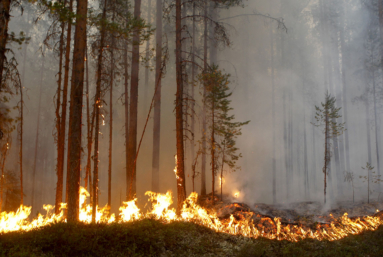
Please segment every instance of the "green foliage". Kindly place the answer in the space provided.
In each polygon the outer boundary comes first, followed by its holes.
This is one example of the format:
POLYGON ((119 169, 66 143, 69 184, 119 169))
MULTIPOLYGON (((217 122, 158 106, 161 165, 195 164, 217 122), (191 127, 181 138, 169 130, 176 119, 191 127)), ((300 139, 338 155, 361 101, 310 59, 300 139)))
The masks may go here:
POLYGON ((251 121, 241 122, 234 122, 235 116, 228 114, 234 109, 230 106, 231 102, 229 99, 233 93, 229 92, 229 80, 230 74, 226 74, 221 71, 218 66, 213 65, 208 72, 202 73, 199 77, 200 82, 206 87, 206 94, 204 99, 204 103, 210 111, 209 117, 214 115, 214 120, 210 120, 211 124, 210 129, 214 129, 214 133, 215 141, 213 147, 218 154, 216 156, 216 162, 221 155, 222 157, 222 163, 225 164, 233 171, 239 168, 236 164, 237 160, 242 156, 238 152, 239 148, 235 146, 237 137, 241 135, 241 127, 248 124, 251 121))
POLYGON ((327 91, 325 97, 325 103, 321 103, 322 108, 315 106, 316 112, 315 118, 316 122, 315 124, 313 123, 314 126, 320 127, 324 126, 324 132, 328 138, 332 138, 341 135, 345 131, 344 127, 345 123, 337 123, 335 119, 343 117, 339 113, 341 107, 335 108, 336 98, 331 96, 327 91), (326 122, 328 122, 328 127, 326 123, 326 122))

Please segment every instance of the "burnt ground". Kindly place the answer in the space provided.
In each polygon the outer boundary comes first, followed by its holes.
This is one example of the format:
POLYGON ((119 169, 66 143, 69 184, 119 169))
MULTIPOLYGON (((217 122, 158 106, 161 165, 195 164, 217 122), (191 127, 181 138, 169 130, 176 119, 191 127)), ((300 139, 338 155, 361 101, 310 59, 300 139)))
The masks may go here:
POLYGON ((228 219, 232 215, 238 220, 252 220, 255 225, 260 222, 262 218, 271 218, 269 219, 280 218, 281 224, 301 225, 312 228, 315 228, 317 224, 330 224, 331 222, 335 222, 347 212, 348 217, 352 219, 365 216, 371 216, 378 215, 383 216, 383 202, 373 202, 369 203, 359 202, 354 203, 349 201, 339 202, 329 207, 325 208, 323 203, 311 201, 286 204, 274 204, 257 203, 250 205, 238 202, 232 202, 232 198, 223 196, 223 201, 220 201, 218 197, 215 197, 216 201, 214 206, 212 205, 211 194, 204 197, 199 197, 199 204, 209 209, 214 209, 220 219, 228 219))

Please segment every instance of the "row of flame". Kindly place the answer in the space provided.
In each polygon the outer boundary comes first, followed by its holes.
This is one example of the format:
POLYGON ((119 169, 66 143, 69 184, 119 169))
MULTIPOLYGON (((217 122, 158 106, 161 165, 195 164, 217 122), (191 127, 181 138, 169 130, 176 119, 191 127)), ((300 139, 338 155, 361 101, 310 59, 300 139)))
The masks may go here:
MULTIPOLYGON (((311 238, 321 240, 337 240, 345 237, 351 234, 357 234, 367 230, 376 230, 383 222, 379 217, 369 216, 353 220, 347 217, 347 213, 339 219, 337 223, 333 223, 326 225, 318 225, 316 230, 299 226, 282 225, 279 218, 262 218, 260 224, 255 224, 249 219, 236 220, 232 214, 229 220, 220 220, 214 211, 202 208, 197 203, 198 193, 193 193, 186 199, 180 216, 177 216, 175 210, 170 207, 172 203, 172 195, 170 191, 164 194, 149 192, 146 193, 152 203, 152 209, 144 215, 136 205, 136 199, 128 202, 123 202, 123 206, 119 208, 120 212, 118 222, 114 214, 110 215, 107 207, 97 209, 96 222, 102 223, 123 222, 127 222, 149 218, 154 218, 166 223, 174 221, 182 221, 193 222, 210 228, 218 232, 221 232, 255 238, 260 237, 265 237, 271 239, 295 241, 306 238, 311 238)), ((15 212, 2 212, 0 215, 0 233, 4 233, 12 231, 26 231, 57 222, 65 222, 64 213, 65 204, 62 203, 60 215, 56 215, 52 213, 54 207, 50 205, 44 205, 44 209, 48 212, 45 216, 40 214, 31 221, 27 221, 31 211, 31 207, 22 206, 15 212)), ((85 223, 91 223, 92 217, 92 209, 91 205, 85 203, 89 193, 83 188, 80 189, 80 211, 79 220, 85 223)))

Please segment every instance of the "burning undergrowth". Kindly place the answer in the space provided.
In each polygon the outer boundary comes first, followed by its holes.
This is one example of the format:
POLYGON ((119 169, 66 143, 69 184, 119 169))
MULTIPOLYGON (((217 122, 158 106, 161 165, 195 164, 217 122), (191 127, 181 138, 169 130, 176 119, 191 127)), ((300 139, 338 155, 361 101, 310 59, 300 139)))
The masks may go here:
MULTIPOLYGON (((367 230, 376 230, 383 222, 383 212, 377 212, 368 216, 359 215, 354 217, 342 212, 346 211, 345 207, 335 210, 333 214, 324 215, 317 211, 322 207, 315 203, 300 203, 296 205, 291 205, 289 209, 284 206, 260 204, 249 206, 243 203, 233 203, 225 201, 217 202, 213 205, 210 197, 198 197, 197 193, 192 193, 185 202, 180 216, 177 216, 175 211, 172 207, 172 193, 162 194, 147 192, 152 207, 147 213, 143 213, 136 205, 136 200, 126 202, 121 206, 119 215, 109 214, 107 208, 97 208, 96 222, 101 223, 122 223, 150 219, 156 219, 163 223, 182 222, 189 222, 204 226, 218 232, 253 238, 263 237, 270 239, 285 240, 296 242, 306 238, 331 241, 338 240, 353 234, 358 234, 367 230)), ((59 216, 52 213, 52 206, 45 206, 48 215, 40 215, 32 221, 29 217, 31 211, 30 207, 21 207, 17 213, 0 213, 0 232, 19 231, 27 231, 54 223, 65 221, 63 209, 59 216)), ((80 210, 80 220, 84 223, 91 223, 92 207, 85 202, 88 195, 85 189, 81 189, 80 210)), ((359 212, 373 206, 358 208, 359 212)), ((352 213, 357 213, 356 208, 348 210, 352 213)))

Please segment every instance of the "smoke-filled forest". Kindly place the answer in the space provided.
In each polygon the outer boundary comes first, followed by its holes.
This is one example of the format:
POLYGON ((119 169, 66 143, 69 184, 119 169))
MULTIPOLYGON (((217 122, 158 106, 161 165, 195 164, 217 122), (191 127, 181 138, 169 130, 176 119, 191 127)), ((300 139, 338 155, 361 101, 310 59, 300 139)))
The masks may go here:
POLYGON ((363 206, 374 213, 382 201, 383 142, 381 125, 383 82, 383 0, 99 0, 95 1, 79 0, 2 0, 0 6, 0 173, 0 212, 8 213, 22 206, 31 206, 31 218, 45 212, 43 206, 50 203, 51 212, 63 215, 68 222, 81 220, 81 205, 87 203, 89 220, 97 222, 97 208, 105 207, 104 212, 118 214, 122 206, 134 202, 142 209, 147 209, 147 199, 170 191, 176 217, 181 215, 192 192, 198 193, 198 202, 207 209, 221 208, 226 213, 222 204, 236 202, 248 207, 271 206, 301 208, 299 203, 319 206, 316 210, 322 214, 340 206, 363 206))

